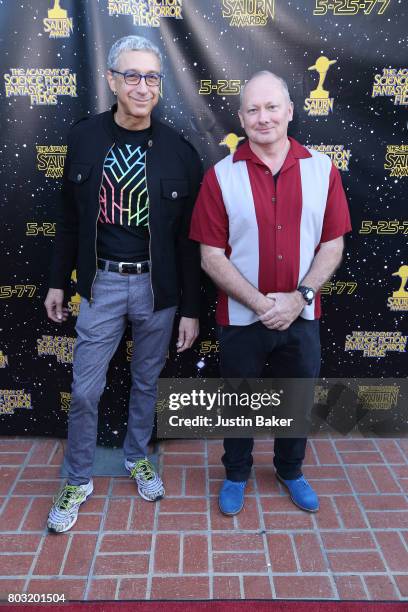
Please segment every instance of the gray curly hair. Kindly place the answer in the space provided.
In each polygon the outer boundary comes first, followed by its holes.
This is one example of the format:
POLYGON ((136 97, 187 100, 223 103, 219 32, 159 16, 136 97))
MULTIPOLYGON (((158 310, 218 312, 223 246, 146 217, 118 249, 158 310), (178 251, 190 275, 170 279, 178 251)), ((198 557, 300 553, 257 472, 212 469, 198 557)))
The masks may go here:
POLYGON ((121 38, 114 43, 111 48, 108 55, 108 69, 116 70, 118 66, 119 57, 122 52, 129 51, 148 51, 154 53, 159 60, 161 67, 162 63, 162 56, 158 47, 149 40, 143 37, 134 35, 131 35, 121 38))

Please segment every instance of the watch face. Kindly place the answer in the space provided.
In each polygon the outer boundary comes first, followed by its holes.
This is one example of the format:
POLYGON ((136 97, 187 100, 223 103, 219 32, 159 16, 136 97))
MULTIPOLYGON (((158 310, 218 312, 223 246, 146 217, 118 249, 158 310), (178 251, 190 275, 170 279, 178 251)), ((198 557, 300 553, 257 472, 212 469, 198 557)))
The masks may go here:
POLYGON ((308 305, 311 305, 315 296, 315 293, 313 289, 308 287, 303 286, 299 286, 298 289, 300 291, 308 305))

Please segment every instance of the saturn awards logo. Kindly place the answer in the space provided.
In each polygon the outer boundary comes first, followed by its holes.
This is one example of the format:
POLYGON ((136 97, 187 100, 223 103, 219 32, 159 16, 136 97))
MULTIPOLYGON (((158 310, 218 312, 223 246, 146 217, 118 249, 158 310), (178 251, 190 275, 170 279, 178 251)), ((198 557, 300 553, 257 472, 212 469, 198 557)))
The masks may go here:
POLYGON ((390 176, 399 178, 408 176, 408 145, 387 145, 387 151, 385 159, 384 169, 390 171, 390 176))
POLYGON ((309 67, 308 70, 316 70, 319 76, 319 80, 317 88, 311 92, 309 98, 306 99, 304 109, 309 116, 327 116, 334 110, 334 99, 329 97, 329 91, 325 90, 323 86, 326 79, 327 73, 331 65, 335 64, 338 60, 329 60, 326 56, 321 56, 316 61, 315 65, 309 67))
POLYGON ((67 151, 67 145, 36 145, 37 157, 37 170, 45 173, 45 177, 56 179, 62 178, 64 165, 67 151))
POLYGON ((388 308, 392 311, 408 311, 408 292, 407 288, 408 278, 408 265, 401 265, 398 271, 394 272, 392 275, 400 278, 400 285, 398 289, 392 293, 392 297, 389 297, 387 302, 388 308))
POLYGON ((58 38, 68 38, 73 31, 73 19, 68 16, 67 10, 63 9, 60 4, 60 0, 55 0, 52 8, 48 10, 48 14, 47 18, 43 19, 44 28, 44 32, 49 34, 49 38, 53 39, 58 38))
POLYGON ((400 389, 397 385, 359 385, 358 390, 358 399, 362 407, 369 410, 377 409, 378 410, 389 410, 397 406, 400 389))
POLYGON ((229 20, 230 27, 243 27, 266 26, 269 19, 274 19, 275 11, 275 0, 222 0, 222 14, 225 19, 229 20))

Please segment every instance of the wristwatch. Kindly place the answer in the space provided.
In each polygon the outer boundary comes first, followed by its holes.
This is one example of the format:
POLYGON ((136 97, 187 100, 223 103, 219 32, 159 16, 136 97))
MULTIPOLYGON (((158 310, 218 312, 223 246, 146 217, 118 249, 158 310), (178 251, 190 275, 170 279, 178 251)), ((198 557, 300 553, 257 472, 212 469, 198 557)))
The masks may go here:
POLYGON ((297 289, 302 295, 307 304, 307 305, 311 305, 315 297, 315 293, 314 289, 309 287, 304 286, 300 285, 297 289))

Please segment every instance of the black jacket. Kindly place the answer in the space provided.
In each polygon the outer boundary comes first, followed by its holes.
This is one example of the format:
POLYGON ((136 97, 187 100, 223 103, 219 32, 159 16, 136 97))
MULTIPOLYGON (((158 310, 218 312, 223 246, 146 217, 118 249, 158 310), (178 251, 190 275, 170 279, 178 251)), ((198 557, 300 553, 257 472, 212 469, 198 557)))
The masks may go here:
MULTIPOLYGON (((202 177, 202 167, 198 154, 191 144, 170 127, 152 118, 152 130, 146 155, 146 174, 149 199, 149 218, 152 286, 154 299, 154 311, 180 304, 180 315, 194 318, 199 316, 200 282, 200 266, 199 245, 188 238, 191 215, 202 177)), ((92 288, 96 273, 96 236, 99 211, 99 195, 104 161, 109 150, 118 138, 113 132, 112 115, 116 109, 115 105, 111 110, 79 121, 71 127, 68 137, 68 148, 64 171, 60 205, 57 216, 57 227, 50 279, 50 288, 68 289, 73 268, 77 270, 77 292, 88 300, 92 300, 92 288)))

